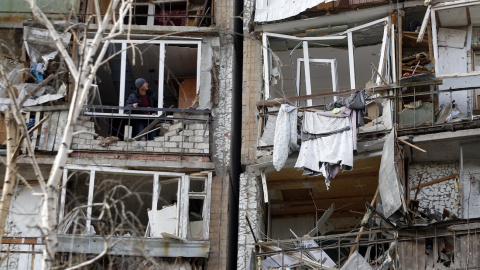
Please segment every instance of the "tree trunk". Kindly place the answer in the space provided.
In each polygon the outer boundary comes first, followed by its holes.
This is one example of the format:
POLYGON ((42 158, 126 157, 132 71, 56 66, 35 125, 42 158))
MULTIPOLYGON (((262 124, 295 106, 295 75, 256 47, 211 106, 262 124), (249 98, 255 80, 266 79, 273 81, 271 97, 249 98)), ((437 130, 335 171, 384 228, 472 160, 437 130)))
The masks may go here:
POLYGON ((16 173, 17 159, 18 153, 17 151, 19 143, 19 133, 14 119, 9 109, 5 113, 5 120, 7 132, 7 164, 6 169, 5 180, 3 185, 2 196, 0 202, 0 244, 2 241, 6 222, 9 211, 11 200, 13 196, 14 190, 16 183, 16 173))

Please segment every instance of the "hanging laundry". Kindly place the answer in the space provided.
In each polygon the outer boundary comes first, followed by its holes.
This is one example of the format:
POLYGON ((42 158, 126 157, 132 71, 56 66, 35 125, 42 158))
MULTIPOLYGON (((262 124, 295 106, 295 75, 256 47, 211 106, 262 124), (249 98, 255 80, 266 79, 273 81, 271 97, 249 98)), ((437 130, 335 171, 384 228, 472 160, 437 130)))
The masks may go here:
POLYGON ((305 112, 302 127, 302 142, 298 159, 294 168, 304 168, 304 175, 324 175, 327 188, 328 190, 330 186, 330 178, 334 178, 343 165, 347 171, 353 169, 353 159, 354 141, 356 141, 356 133, 353 132, 352 117, 352 111, 346 107, 342 107, 340 112, 335 114, 331 112, 320 112, 316 113, 310 112, 305 112))
POLYGON ((282 104, 278 113, 274 138, 273 161, 273 165, 278 172, 284 165, 287 159, 289 154, 295 151, 298 151, 299 147, 297 143, 297 108, 286 104, 282 104))

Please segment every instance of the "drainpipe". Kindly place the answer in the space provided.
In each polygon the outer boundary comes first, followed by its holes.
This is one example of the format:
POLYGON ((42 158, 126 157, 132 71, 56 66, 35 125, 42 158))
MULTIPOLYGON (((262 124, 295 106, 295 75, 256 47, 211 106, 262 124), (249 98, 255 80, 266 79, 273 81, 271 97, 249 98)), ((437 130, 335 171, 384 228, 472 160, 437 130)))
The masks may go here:
POLYGON ((242 172, 241 161, 241 140, 242 136, 241 132, 242 120, 242 82, 243 60, 243 8, 243 0, 235 1, 234 12, 234 51, 233 75, 232 114, 231 141, 231 158, 230 171, 231 171, 229 199, 227 247, 227 270, 237 270, 238 239, 239 214, 239 177, 242 172))

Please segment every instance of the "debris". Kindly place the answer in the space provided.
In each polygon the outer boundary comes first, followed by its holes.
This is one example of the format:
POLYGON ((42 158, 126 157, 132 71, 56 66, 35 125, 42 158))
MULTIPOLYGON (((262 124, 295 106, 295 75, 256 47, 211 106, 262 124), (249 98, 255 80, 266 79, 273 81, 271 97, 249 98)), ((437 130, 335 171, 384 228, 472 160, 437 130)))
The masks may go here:
POLYGON ((365 258, 358 253, 358 251, 354 251, 347 261, 340 269, 341 270, 357 269, 360 270, 371 270, 372 268, 365 259, 365 258))
MULTIPOLYGON (((362 220, 362 226, 359 231, 359 232, 363 232, 366 226, 365 226, 373 215, 372 216, 372 211, 369 209, 367 209, 367 211, 364 216, 362 220), (365 221, 366 220, 368 221, 365 221)), ((371 205, 375 203, 380 190, 379 185, 376 190, 375 194, 371 202, 371 205)), ((356 250, 356 246, 353 246, 350 252, 349 257, 350 258, 356 250)), ((356 236, 355 243, 358 243, 360 239, 361 235, 360 234, 356 236)))
POLYGON ((398 138, 396 139, 403 143, 409 145, 409 146, 418 150, 422 152, 426 153, 426 150, 423 149, 408 142, 402 139, 398 138))
POLYGON ((120 140, 119 139, 119 138, 115 136, 106 137, 106 138, 100 136, 96 139, 99 140, 100 140, 99 145, 102 147, 108 147, 110 144, 115 143, 120 140))
POLYGON ((414 74, 433 73, 434 69, 432 64, 432 60, 428 53, 422 52, 412 56, 404 57, 402 60, 402 74, 404 74, 404 77, 409 76, 414 74))
POLYGON ((310 231, 307 235, 313 237, 317 235, 320 232, 321 235, 324 235, 330 231, 334 229, 333 225, 327 221, 335 210, 335 205, 333 202, 332 205, 326 210, 322 216, 317 222, 315 228, 310 231))
MULTIPOLYGON (((335 266, 335 262, 334 264, 333 262, 334 266, 331 266, 331 265, 333 261, 328 255, 321 250, 317 250, 315 251, 320 251, 322 252, 322 256, 324 259, 327 258, 326 262, 324 263, 322 259, 322 262, 319 262, 307 257, 299 252, 293 253, 294 254, 289 254, 289 256, 298 260, 308 265, 320 268, 321 269, 327 269, 332 270, 336 269, 335 266)), ((281 251, 282 249, 278 247, 272 246, 262 246, 266 249, 274 251, 281 251)))
POLYGON ((443 124, 446 120, 448 116, 450 113, 452 107, 444 104, 441 104, 438 109, 437 109, 439 113, 438 114, 437 120, 436 120, 435 124, 443 124))
POLYGON ((399 123, 401 127, 407 127, 424 125, 429 124, 433 121, 433 117, 434 111, 432 102, 423 102, 420 108, 414 109, 404 108, 399 114, 399 123))
POLYGON ((419 185, 412 187, 411 190, 418 189, 416 188, 421 188, 427 186, 437 183, 454 178, 458 177, 459 176, 458 172, 457 174, 453 174, 448 176, 433 180, 419 185))
POLYGON ((421 107, 422 106, 422 102, 421 100, 417 100, 419 101, 408 103, 410 104, 405 104, 404 107, 408 109, 417 109, 421 107))
POLYGON ((395 269, 397 268, 393 267, 394 262, 394 258, 398 257, 397 256, 397 252, 396 248, 397 246, 396 242, 392 242, 387 252, 387 255, 382 264, 376 269, 379 270, 395 269))

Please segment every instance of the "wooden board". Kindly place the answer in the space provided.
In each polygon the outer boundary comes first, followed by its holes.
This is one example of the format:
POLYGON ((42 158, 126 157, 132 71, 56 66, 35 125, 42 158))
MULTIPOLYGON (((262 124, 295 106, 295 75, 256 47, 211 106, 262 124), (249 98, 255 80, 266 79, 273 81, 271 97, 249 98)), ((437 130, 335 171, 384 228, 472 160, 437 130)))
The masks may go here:
POLYGON ((456 238, 455 245, 455 252, 456 256, 454 266, 455 269, 475 269, 479 269, 480 265, 480 238, 477 234, 472 232, 470 235, 462 235, 456 238), (468 262, 468 268, 467 267, 467 260, 468 262))
POLYGON ((401 269, 425 269, 425 261, 426 257, 425 252, 425 239, 419 239, 415 241, 399 242, 401 269))
POLYGON ((179 101, 178 108, 182 109, 186 109, 191 108, 196 97, 196 77, 192 77, 190 78, 186 78, 181 84, 179 88, 179 101))
POLYGON ((38 150, 51 151, 53 150, 54 140, 55 142, 55 136, 57 131, 58 121, 60 113, 58 112, 52 112, 48 120, 44 123, 43 124, 41 128, 41 133, 38 148, 38 150))
POLYGON ((53 148, 54 151, 58 151, 58 150, 60 146, 63 135, 63 132, 66 127, 68 115, 69 111, 61 111, 59 114, 59 118, 57 127, 57 131, 55 137, 53 148))

